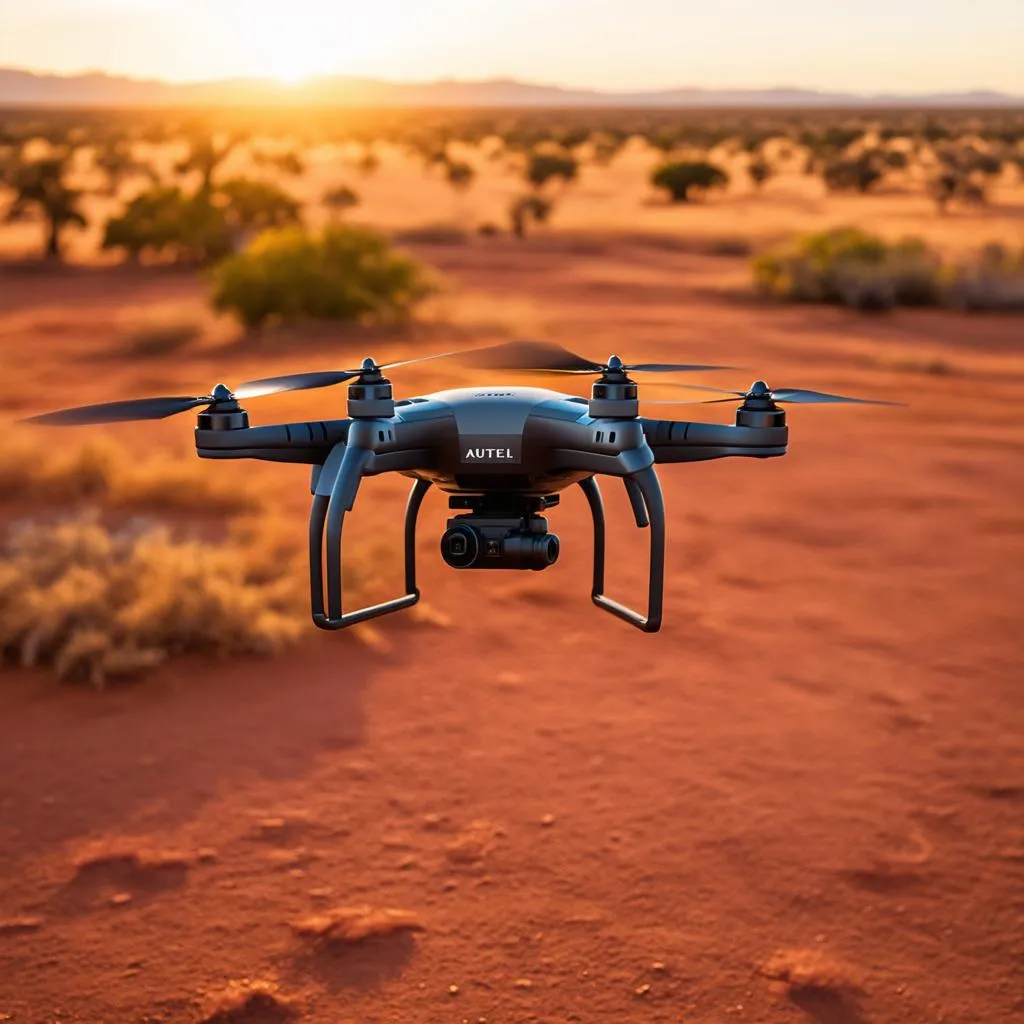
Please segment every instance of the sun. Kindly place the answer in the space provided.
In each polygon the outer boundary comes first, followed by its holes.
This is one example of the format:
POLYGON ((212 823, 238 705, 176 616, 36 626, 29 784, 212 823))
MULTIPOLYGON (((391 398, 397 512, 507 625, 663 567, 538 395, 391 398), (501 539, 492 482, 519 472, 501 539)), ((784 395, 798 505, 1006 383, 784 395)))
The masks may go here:
POLYGON ((328 34, 316 32, 316 26, 308 19, 264 15, 244 21, 240 27, 242 44, 257 77, 271 78, 285 85, 297 85, 315 76, 332 72, 337 68, 338 52, 330 43, 328 34))

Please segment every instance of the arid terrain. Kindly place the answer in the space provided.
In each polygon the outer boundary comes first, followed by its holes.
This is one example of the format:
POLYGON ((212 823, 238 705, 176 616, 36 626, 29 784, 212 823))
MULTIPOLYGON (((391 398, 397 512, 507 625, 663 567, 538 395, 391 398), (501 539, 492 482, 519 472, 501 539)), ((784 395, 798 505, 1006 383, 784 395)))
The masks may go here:
MULTIPOLYGON (((541 574, 456 573, 437 556, 446 503, 428 495, 419 535, 425 615, 389 619, 363 640, 315 631, 279 659, 172 660, 138 683, 100 691, 57 683, 50 672, 6 667, 0 677, 0 1019, 26 1024, 474 1022, 815 1022, 819 1024, 1007 1024, 1024 1019, 1024 651, 1020 632, 1024 596, 1024 319, 903 308, 877 317, 838 308, 776 305, 752 296, 748 259, 715 242, 852 222, 897 234, 917 231, 954 250, 996 239, 1021 244, 1021 188, 984 210, 938 219, 924 196, 821 197, 795 178, 693 208, 643 206, 641 185, 583 176, 545 234, 409 246, 448 282, 421 323, 404 331, 339 329, 241 340, 207 309, 203 278, 183 268, 10 265, 0 268, 0 413, 6 420, 51 408, 149 393, 191 393, 212 383, 539 335, 588 354, 719 362, 741 368, 692 378, 697 383, 741 388, 754 379, 909 403, 907 407, 793 407, 788 457, 665 467, 661 474, 670 514, 665 628, 649 637, 602 613, 589 602, 590 528, 583 496, 569 493, 549 517, 563 544, 560 563, 541 574), (197 344, 166 355, 124 358, 126 332, 177 316, 203 325, 197 344)), ((386 164, 361 190, 360 216, 393 229, 461 216, 486 218, 487 190, 461 198, 417 170, 400 179, 386 164)), ((397 591, 400 518, 408 480, 386 477, 363 489, 352 520, 397 591)), ((646 580, 645 536, 634 527, 625 495, 607 481, 614 594, 639 600, 646 580)), ((247 491, 268 490, 303 543, 309 479, 302 467, 206 465, 247 491)), ((90 429, 136 447, 191 457, 188 415, 158 424, 90 429)), ((343 390, 253 401, 254 423, 344 414, 343 390)), ((396 394, 424 393, 482 376, 443 361, 395 374, 396 394)), ((649 406, 645 415, 730 421, 732 406, 649 406)), ((30 224, 10 227, 6 246, 19 254, 37 243, 30 224)), ((647 380, 641 393, 653 399, 700 397, 647 380)), ((28 510, 17 502, 0 510, 5 521, 28 510)))

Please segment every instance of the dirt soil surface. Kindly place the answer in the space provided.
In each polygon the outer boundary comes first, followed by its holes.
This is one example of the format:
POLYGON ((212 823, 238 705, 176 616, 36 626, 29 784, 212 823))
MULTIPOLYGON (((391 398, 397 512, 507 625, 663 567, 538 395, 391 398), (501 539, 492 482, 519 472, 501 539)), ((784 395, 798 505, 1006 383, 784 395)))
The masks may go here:
MULTIPOLYGON (((754 379, 910 402, 910 408, 793 408, 789 457, 666 467, 661 473, 670 515, 666 627, 646 636, 592 607, 588 597, 591 544, 583 496, 569 493, 549 517, 564 551, 555 568, 528 576, 453 572, 436 555, 446 504, 429 496, 421 525, 422 586, 437 623, 385 622, 383 651, 313 630, 295 654, 275 661, 173 662, 140 685, 98 693, 57 685, 48 674, 5 670, 0 687, 0 1019, 20 1024, 175 1024, 195 1021, 410 1022, 816 1022, 820 1024, 998 1024, 1024 1020, 1024 656, 1024 437, 1020 424, 1024 361, 1021 320, 918 311, 873 318, 836 310, 772 307, 728 292, 747 280, 743 260, 615 244, 578 253, 478 245, 424 251, 486 315, 515 309, 554 339, 584 352, 732 363, 743 370, 699 377, 699 383, 742 386, 754 379)), ((97 357, 125 304, 200 309, 203 295, 191 275, 85 270, 58 275, 1 273, 0 355, 9 367, 5 415, 119 396, 121 386, 165 391, 339 361, 364 352, 253 347, 123 365, 97 357)), ((632 524, 625 496, 608 481, 615 594, 639 602, 646 575, 645 538, 632 524)), ((359 499, 352 527, 397 541, 406 480, 373 480, 359 499)), ((301 468, 266 466, 249 478, 279 490, 302 532, 308 480, 301 468)), ((267 399, 253 411, 256 423, 343 408, 343 394, 267 399)), ((404 395, 469 377, 431 363, 400 379, 404 395)), ((647 415, 728 421, 731 406, 647 407, 647 415)), ((189 437, 188 417, 131 435, 157 445, 189 437)), ((648 382, 644 394, 661 399, 699 397, 648 382)), ((377 358, 399 354, 403 341, 382 339, 377 358)))

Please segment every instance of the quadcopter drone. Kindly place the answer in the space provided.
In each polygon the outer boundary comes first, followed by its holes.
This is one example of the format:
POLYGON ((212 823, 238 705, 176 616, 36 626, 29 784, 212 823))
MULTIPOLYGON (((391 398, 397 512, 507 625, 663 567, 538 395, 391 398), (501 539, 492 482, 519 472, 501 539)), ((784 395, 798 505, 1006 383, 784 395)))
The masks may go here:
POLYGON ((789 437, 782 403, 829 403, 892 404, 792 388, 772 389, 759 379, 748 390, 732 391, 694 385, 680 385, 721 395, 706 402, 739 402, 734 425, 654 419, 639 416, 638 386, 630 373, 718 370, 726 367, 663 363, 624 364, 616 355, 599 364, 552 343, 521 341, 461 353, 452 352, 379 365, 367 357, 358 369, 291 374, 247 382, 233 392, 219 383, 208 396, 135 399, 75 408, 33 417, 30 421, 54 426, 158 419, 199 408, 194 442, 200 459, 251 459, 312 465, 309 543, 312 618, 317 627, 333 631, 416 604, 415 529, 420 506, 431 484, 449 495, 450 518, 440 543, 442 559, 454 569, 543 570, 557 561, 561 544, 542 513, 559 504, 561 491, 574 484, 582 488, 593 518, 594 555, 591 595, 594 604, 646 632, 657 632, 662 622, 666 524, 665 507, 655 465, 733 457, 771 458, 786 454, 789 437), (404 533, 405 593, 396 599, 355 610, 343 609, 342 540, 346 513, 353 509, 362 478, 395 471, 414 480, 406 507, 404 533), (622 479, 637 526, 651 531, 647 610, 643 615, 604 594, 605 524, 598 474, 622 479), (384 370, 453 355, 478 368, 595 376, 589 400, 538 387, 494 386, 448 390, 397 401, 384 370), (348 383, 348 418, 253 426, 239 400, 280 393, 348 383))

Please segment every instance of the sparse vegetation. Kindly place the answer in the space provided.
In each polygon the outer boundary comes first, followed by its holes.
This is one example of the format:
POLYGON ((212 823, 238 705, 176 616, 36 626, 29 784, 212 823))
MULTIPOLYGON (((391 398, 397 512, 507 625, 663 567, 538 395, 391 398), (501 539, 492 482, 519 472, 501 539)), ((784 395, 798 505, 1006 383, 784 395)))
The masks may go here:
POLYGON ((880 237, 848 226, 806 236, 757 256, 753 265, 756 286, 762 293, 793 302, 837 303, 863 310, 886 310, 898 305, 953 305, 972 310, 1012 310, 1024 308, 1024 255, 1019 257, 997 246, 987 247, 977 261, 945 266, 939 256, 919 239, 909 237, 890 244, 880 237))
POLYGON ((436 289, 426 268, 414 259, 394 251, 384 236, 372 230, 334 223, 318 234, 296 228, 268 231, 255 240, 245 251, 229 258, 215 268, 213 301, 216 309, 234 313, 247 328, 259 327, 276 320, 322 319, 349 322, 400 322, 409 319, 417 305, 436 289))
POLYGON ((174 539, 167 527, 133 523, 112 530, 95 519, 84 518, 55 523, 25 522, 12 529, 0 565, 0 654, 23 666, 47 665, 62 679, 81 680, 101 689, 108 680, 134 677, 174 655, 194 652, 217 656, 240 654, 272 655, 298 639, 303 629, 301 576, 290 567, 283 572, 279 552, 237 536, 222 544, 174 539))
POLYGON ((551 201, 539 195, 529 194, 514 199, 510 207, 509 214, 512 230, 516 237, 521 238, 526 237, 528 224, 542 224, 546 223, 550 215, 552 207, 551 201))
POLYGON ((725 171, 713 164, 703 161, 675 161, 661 164, 652 172, 651 179, 652 186, 667 192, 672 203, 688 202, 696 195, 702 195, 711 189, 724 188, 730 179, 725 171))
POLYGON ((262 506, 256 490, 246 488, 240 479, 229 479, 201 464, 155 453, 141 457, 137 452, 106 438, 95 438, 77 446, 53 445, 51 436, 41 429, 15 430, 9 427, 0 454, 0 505, 16 502, 43 506, 97 504, 109 509, 170 512, 199 512, 210 516, 251 511, 262 506))
POLYGON ((3 172, 2 183, 12 191, 14 197, 5 214, 6 221, 15 221, 33 214, 41 215, 46 227, 43 255, 50 260, 61 260, 63 233, 69 226, 86 227, 87 221, 81 207, 82 191, 68 186, 67 177, 73 149, 65 148, 43 158, 27 159, 21 151, 7 160, 0 168, 3 172))

